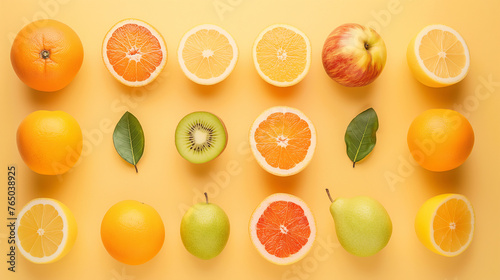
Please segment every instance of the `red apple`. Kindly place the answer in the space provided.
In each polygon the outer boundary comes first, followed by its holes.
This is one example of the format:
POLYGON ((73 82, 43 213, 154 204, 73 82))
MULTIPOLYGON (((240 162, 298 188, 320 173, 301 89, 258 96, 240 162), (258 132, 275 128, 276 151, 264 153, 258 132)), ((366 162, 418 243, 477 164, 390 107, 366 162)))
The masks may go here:
POLYGON ((341 25, 331 32, 325 41, 322 53, 322 60, 325 71, 332 79, 345 86, 352 87, 358 87, 367 85, 374 81, 381 73, 386 63, 386 47, 384 41, 376 31, 369 27, 364 26, 357 24, 352 23, 341 25))

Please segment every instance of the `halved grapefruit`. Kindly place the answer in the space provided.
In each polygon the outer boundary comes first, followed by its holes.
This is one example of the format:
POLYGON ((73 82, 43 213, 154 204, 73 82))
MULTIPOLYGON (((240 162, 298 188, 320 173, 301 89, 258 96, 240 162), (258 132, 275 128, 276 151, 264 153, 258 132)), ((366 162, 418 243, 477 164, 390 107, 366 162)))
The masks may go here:
POLYGON ((249 231, 252 242, 258 251, 264 258, 273 263, 281 265, 286 265, 294 263, 303 258, 309 251, 312 247, 316 236, 316 225, 312 213, 304 201, 297 197, 289 194, 281 193, 277 193, 268 197, 256 208, 251 217, 249 225, 249 231))
POLYGON ((316 146, 316 131, 311 121, 300 111, 296 109, 284 106, 277 106, 264 111, 255 121, 250 130, 250 143, 251 149, 257 161, 264 169, 272 174, 279 176, 289 176, 297 173, 304 169, 311 160, 316 146))
POLYGON ((154 80, 160 73, 166 64, 167 58, 167 50, 165 42, 160 33, 153 27, 145 22, 135 19, 126 19, 119 22, 111 28, 106 35, 103 42, 102 51, 103 60, 105 65, 111 74, 119 81, 128 86, 134 87, 145 86, 154 80))

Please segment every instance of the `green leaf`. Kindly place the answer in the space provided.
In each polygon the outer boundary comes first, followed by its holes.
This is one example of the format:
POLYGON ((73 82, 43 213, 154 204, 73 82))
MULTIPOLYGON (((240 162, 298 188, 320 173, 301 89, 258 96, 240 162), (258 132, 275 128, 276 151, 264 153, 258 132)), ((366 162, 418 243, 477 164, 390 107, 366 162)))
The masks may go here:
POLYGON ((127 111, 121 118, 117 124, 114 131, 113 138, 114 146, 118 154, 126 161, 133 165, 138 173, 137 164, 143 154, 145 142, 143 130, 141 125, 136 117, 127 111))
POLYGON ((347 148, 347 154, 353 163, 354 168, 356 163, 366 157, 373 149, 376 143, 376 132, 379 126, 377 114, 373 108, 369 108, 358 115, 351 121, 347 128, 345 135, 345 140, 347 148))

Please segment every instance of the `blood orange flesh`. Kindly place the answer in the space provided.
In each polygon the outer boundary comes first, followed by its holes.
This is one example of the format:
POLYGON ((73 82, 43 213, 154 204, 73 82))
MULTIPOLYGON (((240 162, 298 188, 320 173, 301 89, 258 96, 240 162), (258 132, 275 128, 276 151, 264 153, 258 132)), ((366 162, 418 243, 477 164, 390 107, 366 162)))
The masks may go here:
POLYGON ((297 197, 287 194, 274 194, 265 199, 253 213, 250 223, 250 232, 251 238, 255 246, 262 256, 272 262, 278 264, 288 264, 296 262, 305 256, 311 247, 314 241, 316 232, 313 216, 306 204, 297 197))

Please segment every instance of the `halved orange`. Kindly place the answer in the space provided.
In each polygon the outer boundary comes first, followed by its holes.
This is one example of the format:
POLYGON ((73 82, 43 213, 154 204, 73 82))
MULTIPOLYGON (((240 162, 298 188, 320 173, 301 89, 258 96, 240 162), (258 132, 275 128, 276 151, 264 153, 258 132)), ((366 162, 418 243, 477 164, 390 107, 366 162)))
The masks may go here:
POLYGON ((223 81, 233 70, 236 64, 238 57, 238 48, 232 36, 225 30, 217 25, 209 24, 202 24, 191 29, 184 35, 180 42, 178 52, 178 58, 181 68, 186 76, 194 82, 203 85, 212 85, 223 81))
POLYGON ((304 169, 311 160, 316 146, 316 131, 311 121, 300 111, 296 109, 284 106, 277 106, 264 111, 255 121, 252 126, 250 132, 250 143, 251 149, 257 161, 264 169, 272 174, 280 176, 289 176, 297 173, 304 169))
POLYGON ((277 193, 268 197, 256 208, 251 217, 249 225, 249 231, 253 244, 261 255, 270 262, 281 265, 287 265, 298 261, 304 257, 312 247, 316 236, 316 225, 311 211, 304 201, 297 197, 289 194, 281 193, 277 193))
POLYGON ((119 22, 110 29, 104 39, 102 49, 102 54, 105 65, 112 75, 119 81, 128 86, 137 87, 146 85, 153 81, 160 73, 164 67, 167 61, 167 50, 165 41, 159 32, 153 27, 145 22, 135 19, 126 19, 119 22))
POLYGON ((427 248, 436 253, 441 255, 450 257, 458 255, 467 249, 471 242, 473 237, 475 220, 472 205, 465 196, 457 194, 443 194, 434 197, 426 201, 419 210, 415 222, 415 228, 417 235, 420 240, 427 248))
POLYGON ((413 74, 417 80, 426 85, 432 87, 442 87, 451 85, 457 83, 465 78, 469 70, 470 62, 469 50, 465 41, 459 33, 450 27, 443 25, 429 25, 420 31, 414 39, 410 43, 407 50, 407 58, 408 64, 413 74))
POLYGON ((310 42, 307 36, 300 30, 292 26, 284 24, 276 24, 268 27, 260 33, 255 42, 253 48, 253 56, 254 64, 259 75, 267 82, 275 86, 284 87, 295 85, 305 77, 309 70, 311 62, 311 54, 312 54, 310 42))

